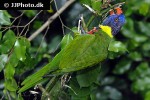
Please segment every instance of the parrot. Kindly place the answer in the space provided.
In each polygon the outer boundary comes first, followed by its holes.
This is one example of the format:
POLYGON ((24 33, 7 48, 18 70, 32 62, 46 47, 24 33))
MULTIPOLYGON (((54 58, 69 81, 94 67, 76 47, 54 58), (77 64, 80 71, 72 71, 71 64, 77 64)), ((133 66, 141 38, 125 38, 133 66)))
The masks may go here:
POLYGON ((120 7, 116 7, 118 8, 115 8, 116 12, 112 11, 110 11, 110 15, 104 20, 102 24, 88 32, 86 33, 88 34, 82 34, 78 36, 77 36, 64 47, 53 59, 53 60, 32 75, 29 76, 20 84, 24 86, 20 88, 18 92, 19 93, 23 92, 39 83, 43 81, 45 77, 42 76, 49 74, 59 75, 62 75, 66 73, 69 73, 85 69, 93 66, 103 61, 107 58, 109 44, 114 36, 118 33, 125 22, 125 17, 121 8, 120 7))

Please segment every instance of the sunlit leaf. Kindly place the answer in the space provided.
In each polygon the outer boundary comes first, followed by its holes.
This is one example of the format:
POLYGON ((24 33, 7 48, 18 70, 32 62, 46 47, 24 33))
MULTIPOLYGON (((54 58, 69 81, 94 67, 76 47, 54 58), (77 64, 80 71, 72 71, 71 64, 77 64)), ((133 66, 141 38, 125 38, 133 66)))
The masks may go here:
POLYGON ((1 72, 5 65, 8 59, 8 55, 7 54, 4 54, 0 55, 0 72, 1 72))
POLYGON ((142 3, 139 10, 139 13, 145 16, 148 12, 149 10, 149 4, 145 3, 142 3))
POLYGON ((17 40, 16 40, 14 48, 14 51, 17 57, 20 61, 24 61, 26 58, 25 54, 26 52, 26 46, 22 45, 20 39, 19 39, 17 40))
POLYGON ((10 19, 11 16, 7 13, 8 12, 4 10, 0 10, 0 25, 10 25, 11 24, 10 19))
POLYGON ((108 50, 114 52, 126 52, 127 51, 126 47, 122 42, 118 41, 112 41, 109 46, 108 50))

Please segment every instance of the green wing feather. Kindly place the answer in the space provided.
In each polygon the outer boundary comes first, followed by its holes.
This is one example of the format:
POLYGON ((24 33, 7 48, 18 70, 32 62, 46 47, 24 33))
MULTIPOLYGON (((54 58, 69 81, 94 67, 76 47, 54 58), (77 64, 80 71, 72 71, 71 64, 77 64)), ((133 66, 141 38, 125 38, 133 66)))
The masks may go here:
MULTIPOLYGON (((98 34, 92 35, 83 35, 78 38, 74 39, 74 41, 70 44, 65 49, 62 55, 62 58, 64 59, 61 59, 59 67, 59 71, 57 72, 70 72, 80 70, 96 64, 105 59, 106 59, 108 52, 108 48, 110 40, 110 38, 105 34, 99 34, 99 31, 98 34)), ((103 33, 101 30, 100 33, 103 33)))

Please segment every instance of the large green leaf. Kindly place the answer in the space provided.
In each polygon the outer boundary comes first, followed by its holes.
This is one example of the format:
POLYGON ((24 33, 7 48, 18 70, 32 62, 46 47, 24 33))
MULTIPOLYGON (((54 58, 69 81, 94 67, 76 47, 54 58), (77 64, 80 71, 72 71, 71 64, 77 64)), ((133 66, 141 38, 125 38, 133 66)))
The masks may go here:
POLYGON ((0 49, 1 47, 0 52, 3 53, 8 53, 10 50, 10 48, 11 50, 14 45, 16 38, 16 37, 13 31, 12 30, 8 30, 4 35, 2 41, 1 45, 0 43, 0 49))
POLYGON ((81 88, 82 87, 88 87, 92 85, 93 83, 97 83, 98 81, 98 77, 100 72, 100 68, 98 65, 97 68, 95 68, 91 69, 91 68, 88 70, 84 70, 77 73, 76 77, 78 82, 81 88))
POLYGON ((126 47, 122 42, 118 41, 114 41, 110 42, 110 44, 108 50, 113 52, 117 52, 115 53, 119 52, 123 52, 123 53, 127 51, 127 48, 126 47))
POLYGON ((26 49, 30 47, 30 43, 26 38, 22 37, 21 37, 17 39, 14 46, 14 51, 17 57, 20 61, 24 61, 26 58, 26 49))
POLYGON ((10 20, 11 16, 7 13, 8 12, 4 10, 0 10, 0 25, 10 25, 11 24, 10 20))

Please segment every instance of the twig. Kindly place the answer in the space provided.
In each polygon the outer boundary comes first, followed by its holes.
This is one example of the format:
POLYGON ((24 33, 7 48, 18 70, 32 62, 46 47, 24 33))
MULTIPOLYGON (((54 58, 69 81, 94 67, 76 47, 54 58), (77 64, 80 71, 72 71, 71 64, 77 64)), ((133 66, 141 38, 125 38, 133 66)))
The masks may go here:
POLYGON ((47 20, 40 28, 31 35, 28 39, 30 42, 32 40, 40 33, 50 24, 59 16, 62 12, 74 2, 76 1, 74 0, 71 0, 67 1, 65 5, 59 9, 56 13, 47 20))
POLYGON ((37 17, 43 10, 40 11, 33 17, 34 18, 30 20, 24 27, 19 35, 20 37, 28 25, 30 25, 37 17))

